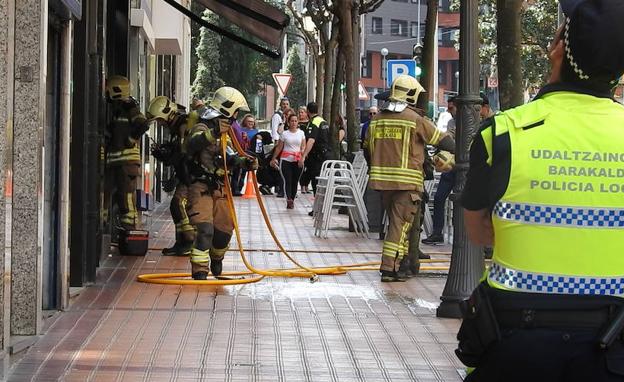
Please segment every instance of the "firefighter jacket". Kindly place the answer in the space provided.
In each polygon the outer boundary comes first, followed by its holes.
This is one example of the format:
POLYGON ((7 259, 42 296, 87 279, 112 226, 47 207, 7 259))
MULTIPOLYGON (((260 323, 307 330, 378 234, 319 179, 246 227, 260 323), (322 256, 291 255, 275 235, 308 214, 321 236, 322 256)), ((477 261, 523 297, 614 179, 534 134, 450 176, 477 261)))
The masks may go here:
POLYGON ((184 148, 187 160, 187 165, 190 179, 190 183, 201 182, 206 183, 211 190, 219 189, 224 184, 225 168, 225 160, 229 168, 247 163, 246 160, 238 157, 231 147, 228 147, 227 157, 223 158, 221 151, 221 132, 226 131, 230 128, 230 123, 227 119, 219 118, 215 118, 207 120, 203 119, 191 128, 184 143, 184 148))
POLYGON ((139 107, 137 103, 133 98, 128 100, 116 100, 112 102, 110 121, 108 127, 108 154, 107 163, 113 165, 120 165, 124 163, 133 162, 140 163, 141 159, 140 153, 139 142, 142 135, 147 131, 148 127, 147 121, 144 115, 139 111, 139 107))
MULTIPOLYGON (((426 144, 437 146, 447 135, 436 128, 432 122, 421 116, 408 106, 402 112, 393 112, 385 110, 375 116, 370 123, 366 136, 364 147, 368 154, 370 170, 369 186, 375 190, 401 190, 422 192, 424 179, 423 166, 425 155, 424 148, 426 144)), ((445 146, 454 146, 453 140, 449 137, 445 146)))

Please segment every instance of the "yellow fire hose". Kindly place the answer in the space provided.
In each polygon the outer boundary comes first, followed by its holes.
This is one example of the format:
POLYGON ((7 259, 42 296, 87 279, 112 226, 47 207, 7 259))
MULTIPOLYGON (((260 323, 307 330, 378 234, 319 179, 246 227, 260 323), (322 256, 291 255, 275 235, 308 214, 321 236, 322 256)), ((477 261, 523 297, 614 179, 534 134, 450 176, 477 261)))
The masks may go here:
MULTIPOLYGON (((233 221, 240 256, 248 271, 238 272, 225 272, 216 279, 204 280, 197 280, 189 279, 191 273, 142 274, 137 277, 138 281, 148 283, 182 285, 233 285, 253 283, 260 281, 266 276, 277 277, 297 277, 308 278, 313 282, 318 281, 318 275, 340 275, 345 274, 349 271, 379 270, 380 262, 370 262, 355 264, 335 266, 311 268, 305 266, 296 261, 283 246, 276 235, 269 218, 259 189, 255 172, 249 171, 247 175, 251 175, 256 197, 266 225, 280 252, 298 268, 287 269, 257 269, 247 259, 242 243, 235 207, 228 176, 224 176, 225 182, 224 190, 225 190, 229 211, 233 221), (260 275, 256 277, 241 277, 253 274, 260 275), (237 278, 230 278, 234 276, 240 276, 237 278)), ((221 140, 222 157, 227 158, 227 149, 228 133, 222 133, 221 140)), ((230 139, 239 155, 247 156, 242 149, 231 131, 229 131, 230 139)), ((427 266, 419 268, 423 270, 449 270, 444 266, 427 266)), ((444 263, 451 261, 447 259, 437 260, 421 260, 420 263, 444 263)), ((336 253, 336 251, 313 251, 299 250, 298 252, 311 252, 336 253)), ((364 251, 339 251, 343 253, 373 253, 364 251)), ((228 173, 227 163, 225 165, 225 173, 228 173)))

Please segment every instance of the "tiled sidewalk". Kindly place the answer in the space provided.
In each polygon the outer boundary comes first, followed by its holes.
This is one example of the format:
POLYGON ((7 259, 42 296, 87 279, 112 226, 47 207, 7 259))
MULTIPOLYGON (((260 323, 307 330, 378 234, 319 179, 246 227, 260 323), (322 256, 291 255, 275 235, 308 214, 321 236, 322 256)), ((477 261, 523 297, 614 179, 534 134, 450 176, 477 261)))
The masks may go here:
MULTIPOLYGON (((137 274, 189 271, 187 258, 164 257, 155 249, 144 258, 110 256, 100 267, 97 285, 85 289, 68 311, 57 315, 49 324, 45 334, 12 370, 9 381, 460 381, 457 369, 463 368, 453 353, 459 321, 434 317, 445 280, 444 275, 429 273, 404 283, 380 284, 378 273, 373 271, 352 272, 343 276, 322 276, 319 282, 311 283, 303 279, 266 278, 255 284, 222 287, 143 284, 135 281, 137 274)), ((265 198, 276 232, 286 248, 311 251, 294 255, 304 264, 318 266, 376 261, 382 242, 359 238, 346 230, 346 219, 337 219, 327 240, 313 237, 312 219, 306 215, 312 201, 308 195, 297 199, 295 210, 285 210, 285 200, 270 196, 265 198), (330 251, 370 253, 334 253, 330 251)), ((287 260, 276 252, 254 200, 236 199, 245 247, 259 251, 250 253, 251 263, 260 268, 291 267, 287 260)), ((166 205, 161 205, 149 220, 151 224, 152 246, 156 248, 171 244, 173 232, 166 205)), ((245 269, 236 252, 231 252, 223 265, 226 270, 245 269)))

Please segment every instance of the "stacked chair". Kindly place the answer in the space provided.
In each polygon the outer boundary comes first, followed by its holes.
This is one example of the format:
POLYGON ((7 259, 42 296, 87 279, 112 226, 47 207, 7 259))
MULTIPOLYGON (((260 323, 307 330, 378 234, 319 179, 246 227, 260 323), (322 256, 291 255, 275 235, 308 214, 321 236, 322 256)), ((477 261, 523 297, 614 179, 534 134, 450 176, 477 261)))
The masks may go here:
POLYGON ((368 180, 368 168, 362 152, 357 152, 352 164, 346 161, 330 160, 324 162, 320 174, 317 178, 317 190, 313 208, 314 218, 315 236, 326 238, 331 222, 332 210, 341 207, 346 207, 357 236, 362 235, 368 238, 369 228, 366 208, 364 202, 363 196, 368 180))

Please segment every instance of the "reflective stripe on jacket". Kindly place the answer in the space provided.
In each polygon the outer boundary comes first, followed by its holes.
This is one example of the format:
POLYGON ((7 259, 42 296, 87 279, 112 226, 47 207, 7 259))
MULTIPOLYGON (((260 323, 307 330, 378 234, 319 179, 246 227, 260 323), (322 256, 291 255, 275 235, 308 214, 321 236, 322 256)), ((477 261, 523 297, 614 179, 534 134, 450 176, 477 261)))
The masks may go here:
POLYGON ((624 178, 616 176, 624 167, 624 107, 608 99, 568 92, 554 92, 530 103, 495 116, 493 127, 482 133, 488 154, 488 164, 497 161, 496 138, 508 133, 511 150, 511 171, 506 192, 496 204, 492 213, 495 241, 493 264, 487 273, 489 285, 502 289, 538 293, 624 296, 624 178))
POLYGON ((423 173, 424 151, 424 144, 436 145, 446 134, 437 129, 430 121, 420 116, 413 110, 407 108, 399 113, 384 111, 376 115, 370 123, 366 136, 365 147, 370 152, 370 173, 369 186, 376 190, 412 190, 422 192, 424 179, 423 173))

